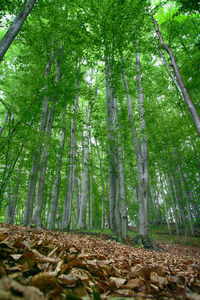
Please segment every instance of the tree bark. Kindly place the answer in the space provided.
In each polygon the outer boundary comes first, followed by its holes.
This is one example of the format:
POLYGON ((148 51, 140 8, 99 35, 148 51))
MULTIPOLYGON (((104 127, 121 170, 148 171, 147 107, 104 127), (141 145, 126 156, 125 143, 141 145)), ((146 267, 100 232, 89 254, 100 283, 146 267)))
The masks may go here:
POLYGON ((95 143, 97 154, 99 161, 99 168, 101 181, 102 197, 102 210, 101 223, 101 227, 103 231, 105 228, 105 192, 103 176, 102 168, 102 164, 100 154, 98 148, 97 142, 95 138, 95 143))
POLYGON ((118 115, 117 100, 114 96, 114 119, 115 127, 117 135, 118 154, 119 166, 119 173, 120 193, 120 201, 119 206, 120 204, 120 209, 122 232, 122 238, 125 239, 127 238, 127 214, 126 199, 125 180, 125 174, 123 158, 123 153, 121 137, 119 124, 118 115))
POLYGON ((127 83, 126 78, 125 71, 123 65, 123 56, 121 56, 122 70, 122 74, 123 82, 126 93, 127 102, 128 108, 128 114, 132 132, 135 156, 136 156, 138 180, 138 202, 139 206, 138 213, 138 235, 136 238, 136 243, 141 244, 145 247, 155 247, 150 239, 150 235, 148 215, 149 188, 149 182, 148 159, 148 154, 146 136, 146 126, 144 116, 144 108, 143 103, 144 99, 141 81, 140 68, 140 60, 139 53, 136 53, 136 62, 137 80, 138 102, 139 109, 140 129, 140 145, 135 126, 133 116, 131 100, 127 83))
MULTIPOLYGON (((149 228, 148 213, 149 191, 149 170, 148 153, 147 142, 146 129, 146 125, 144 113, 144 97, 142 85, 140 66, 140 55, 137 51, 136 56, 136 68, 137 74, 136 78, 137 82, 138 100, 139 115, 140 133, 141 156, 142 162, 141 161, 142 166, 142 174, 139 174, 140 178, 139 190, 141 194, 141 207, 141 214, 143 209, 144 211, 144 215, 141 219, 141 227, 139 224, 139 235, 140 233, 140 226, 141 228, 141 234, 143 235, 148 233, 148 237, 149 235, 149 228)), ((140 221, 139 219, 139 223, 140 225, 140 221)), ((139 205, 140 207, 140 202, 139 205)))
POLYGON ((159 174, 161 189, 163 199, 165 212, 166 224, 167 222, 168 232, 170 236, 172 233, 169 219, 169 215, 167 205, 165 194, 164 189, 162 178, 159 170, 158 169, 159 174))
POLYGON ((23 163, 24 159, 24 155, 22 154, 17 171, 17 176, 12 193, 10 196, 10 203, 7 207, 6 212, 7 216, 6 217, 6 222, 10 224, 14 224, 15 218, 16 208, 19 191, 20 183, 20 179, 22 171, 23 163))
POLYGON ((55 177, 53 189, 49 212, 48 219, 48 223, 47 227, 48 229, 53 230, 55 227, 55 222, 57 207, 59 194, 60 190, 61 178, 61 170, 63 154, 66 136, 66 123, 65 121, 66 107, 63 114, 63 127, 60 132, 60 146, 58 158, 58 164, 56 168, 56 172, 55 177))
POLYGON ((3 123, 0 129, 0 136, 5 128, 5 125, 9 114, 7 113, 9 112, 6 112, 3 122, 3 123))
POLYGON ((106 99, 107 121, 108 132, 109 148, 109 176, 110 184, 109 207, 109 218, 110 228, 113 234, 118 236, 116 237, 121 241, 122 238, 121 233, 122 228, 121 227, 121 218, 119 208, 119 199, 120 195, 119 190, 119 174, 118 157, 118 153, 116 135, 116 131, 114 127, 114 93, 112 85, 112 78, 111 74, 112 70, 112 64, 110 64, 110 59, 106 47, 104 47, 105 63, 105 67, 106 89, 106 99))
POLYGON ((170 192, 170 196, 171 200, 173 213, 175 222, 176 234, 179 235, 179 226, 178 221, 176 208, 173 194, 171 185, 168 174, 166 174, 166 178, 169 192, 170 192))
POLYGON ((23 9, 16 17, 13 22, 10 26, 6 33, 0 42, 0 61, 2 60, 6 52, 15 38, 19 32, 23 24, 27 17, 30 13, 34 6, 36 2, 36 0, 28 0, 25 5, 23 9))
MULTIPOLYGON (((26 202, 24 212, 24 220, 23 222, 25 226, 27 226, 31 224, 32 220, 33 207, 35 192, 37 180, 41 154, 42 152, 42 147, 45 130, 48 114, 48 98, 46 97, 45 96, 43 104, 43 108, 41 122, 39 133, 39 137, 37 145, 37 148, 34 154, 32 168, 29 177, 28 189, 27 194, 26 202)), ((52 51, 50 60, 47 63, 46 68, 44 73, 44 77, 47 78, 51 69, 55 54, 54 49, 52 51)))
POLYGON ((175 74, 177 81, 182 93, 186 104, 188 108, 195 126, 197 131, 200 137, 200 118, 197 111, 195 106, 192 101, 186 87, 181 75, 173 53, 171 49, 164 41, 160 31, 159 30, 158 24, 155 18, 154 17, 154 22, 156 30, 157 35, 160 41, 161 45, 169 55, 170 56, 171 64, 175 74))
MULTIPOLYGON (((55 96, 52 96, 52 104, 49 109, 48 118, 46 128, 46 134, 44 147, 41 160, 40 168, 40 172, 37 190, 36 203, 34 210, 32 219, 37 228, 41 228, 42 224, 41 216, 43 208, 44 198, 44 194, 46 175, 47 163, 49 152, 51 137, 52 128, 54 117, 56 99, 55 96)), ((58 58, 56 64, 56 82, 57 86, 59 84, 60 76, 60 61, 62 53, 62 44, 61 42, 59 49, 58 58)))
POLYGON ((80 212, 80 199, 79 195, 80 185, 80 181, 78 177, 76 175, 75 178, 75 182, 76 198, 76 226, 78 223, 80 212))
POLYGON ((78 222, 77 227, 78 229, 82 229, 86 227, 86 223, 87 205, 88 183, 88 167, 89 147, 89 133, 90 127, 89 122, 90 124, 91 103, 89 101, 88 108, 87 117, 85 134, 83 144, 83 153, 84 151, 83 158, 83 163, 82 182, 82 186, 80 204, 80 213, 78 222))
POLYGON ((93 216, 93 147, 91 139, 91 135, 90 137, 90 142, 91 156, 91 160, 90 177, 90 205, 89 209, 90 213, 90 218, 89 222, 90 226, 90 229, 93 229, 94 225, 93 220, 94 219, 93 216))
MULTIPOLYGON (((76 154, 76 140, 75 136, 76 126, 76 115, 78 107, 79 97, 78 93, 79 91, 79 86, 80 85, 75 82, 76 88, 77 90, 75 99, 74 110, 74 118, 72 119, 71 132, 70 151, 70 165, 69 178, 67 178, 67 185, 66 183, 67 188, 65 197, 64 206, 63 218, 62 229, 68 229, 70 226, 71 221, 72 201, 73 194, 74 188, 74 174, 76 166, 75 158, 76 154)), ((77 70, 77 66, 76 64, 76 68, 77 70)))
MULTIPOLYGON (((46 132, 46 139, 41 159, 40 167, 40 171, 38 183, 36 199, 36 204, 33 213, 32 221, 37 228, 41 228, 42 224, 41 216, 43 207, 44 197, 44 191, 45 185, 46 173, 47 161, 49 152, 51 135, 52 128, 54 116, 55 106, 54 104, 49 110, 47 125, 46 132)), ((55 102, 55 100, 52 101, 55 102)))

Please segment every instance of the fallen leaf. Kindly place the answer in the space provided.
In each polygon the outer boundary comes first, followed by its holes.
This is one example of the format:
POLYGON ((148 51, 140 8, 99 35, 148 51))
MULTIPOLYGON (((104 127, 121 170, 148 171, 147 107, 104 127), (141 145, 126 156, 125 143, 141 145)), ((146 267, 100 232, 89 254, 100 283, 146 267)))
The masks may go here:
POLYGON ((151 282, 157 285, 162 289, 166 284, 167 286, 168 281, 166 277, 162 277, 160 276, 155 272, 151 272, 150 274, 150 278, 151 282))
POLYGON ((111 283, 114 283, 117 288, 120 288, 126 281, 126 279, 114 277, 110 277, 109 279, 111 283))
POLYGON ((132 279, 128 280, 126 286, 125 284, 125 288, 129 289, 133 289, 137 288, 142 285, 144 284, 142 280, 138 278, 134 278, 136 279, 132 279))
POLYGON ((12 279, 8 277, 3 277, 0 281, 0 299, 5 299, 10 300, 8 299, 16 300, 20 299, 29 300, 43 300, 45 299, 44 296, 41 291, 34 287, 28 287, 24 286, 12 279))
POLYGON ((41 273, 37 274, 31 278, 30 285, 38 288, 45 294, 49 291, 55 289, 59 287, 59 285, 57 283, 56 277, 54 276, 49 272, 39 272, 41 273))

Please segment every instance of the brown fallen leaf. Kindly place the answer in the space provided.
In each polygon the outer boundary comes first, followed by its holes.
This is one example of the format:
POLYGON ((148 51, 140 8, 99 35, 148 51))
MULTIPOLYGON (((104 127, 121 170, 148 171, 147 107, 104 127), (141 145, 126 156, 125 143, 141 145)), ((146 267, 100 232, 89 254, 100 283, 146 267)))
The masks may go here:
POLYGON ((78 278, 74 278, 72 275, 68 274, 69 275, 63 274, 58 277, 58 281, 59 283, 68 287, 75 287, 78 281, 78 278))
POLYGON ((135 289, 141 286, 142 285, 144 285, 144 283, 141 279, 137 278, 133 279, 131 279, 127 281, 127 283, 124 287, 127 289, 135 289))
POLYGON ((70 271, 69 275, 70 274, 73 278, 78 279, 82 281, 88 281, 92 276, 89 272, 83 269, 78 268, 74 268, 70 271))
POLYGON ((29 300, 43 300, 45 299, 43 294, 41 291, 34 287, 30 287, 24 286, 20 284, 14 280, 8 277, 3 277, 0 281, 0 299, 5 299, 10 300, 8 299, 16 300, 20 299, 29 300))
POLYGON ((10 256, 15 260, 17 261, 21 258, 23 254, 11 254, 10 256))
POLYGON ((117 288, 120 288, 123 284, 124 286, 124 284, 126 281, 127 280, 123 278, 111 277, 109 279, 111 283, 114 283, 117 288))
POLYGON ((150 275, 150 279, 152 283, 158 285, 161 289, 166 285, 168 284, 168 281, 166 277, 162 277, 160 276, 155 272, 151 272, 150 275))
POLYGON ((30 285, 33 286, 37 287, 39 289, 45 294, 51 290, 55 289, 59 289, 59 285, 55 276, 50 272, 40 272, 31 278, 30 285))
MULTIPOLYGON (((142 249, 137 249, 130 245, 125 245, 104 239, 82 234, 62 233, 16 226, 0 223, 1 233, 6 235, 0 238, 0 253, 1 257, 0 272, 0 276, 8 275, 13 277, 24 286, 28 286, 32 285, 40 288, 45 294, 45 300, 56 300, 75 299, 92 299, 93 290, 96 286, 102 300, 108 300, 116 297, 121 300, 128 297, 130 299, 159 299, 182 300, 184 296, 186 300, 196 300, 200 295, 200 253, 199 249, 186 246, 170 245, 159 241, 159 245, 166 251, 163 253, 142 249)), ((12 299, 9 293, 8 300, 12 299)))

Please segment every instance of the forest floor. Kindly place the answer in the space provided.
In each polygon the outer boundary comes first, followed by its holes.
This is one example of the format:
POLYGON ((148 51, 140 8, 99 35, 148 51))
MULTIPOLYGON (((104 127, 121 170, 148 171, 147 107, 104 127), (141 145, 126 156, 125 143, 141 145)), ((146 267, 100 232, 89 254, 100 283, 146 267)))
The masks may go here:
POLYGON ((183 299, 200 300, 200 249, 196 247, 175 244, 157 240, 155 242, 162 251, 158 252, 135 247, 130 239, 124 245, 112 240, 107 236, 83 234, 66 233, 28 228, 0 223, 0 299, 14 300, 23 299, 31 300, 50 299, 54 300, 65 299, 92 299, 96 300, 119 299, 183 299))

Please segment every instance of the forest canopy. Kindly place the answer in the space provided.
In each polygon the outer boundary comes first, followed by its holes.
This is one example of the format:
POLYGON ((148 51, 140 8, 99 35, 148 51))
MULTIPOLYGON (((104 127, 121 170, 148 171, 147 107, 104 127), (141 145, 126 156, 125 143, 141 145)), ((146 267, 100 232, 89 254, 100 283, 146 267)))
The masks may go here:
POLYGON ((200 80, 199 76, 200 62, 200 26, 199 1, 83 0, 70 1, 66 0, 15 1, 1 1, 0 66, 0 221, 12 224, 20 224, 42 228, 65 230, 74 229, 89 229, 102 230, 109 228, 114 236, 120 241, 126 238, 128 228, 137 228, 139 244, 151 245, 150 228, 165 223, 170 233, 195 235, 200 222, 199 200, 200 190, 200 80))

